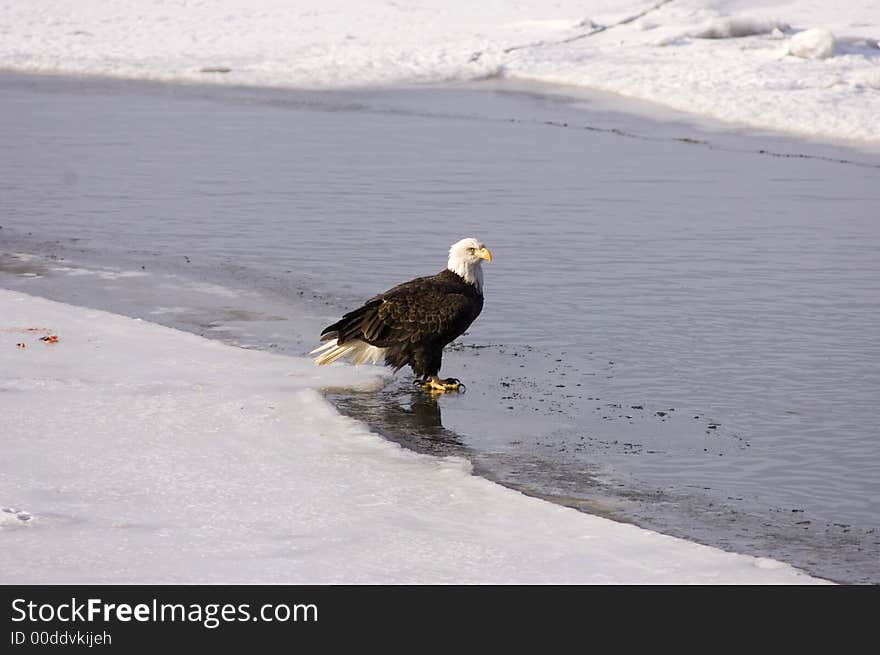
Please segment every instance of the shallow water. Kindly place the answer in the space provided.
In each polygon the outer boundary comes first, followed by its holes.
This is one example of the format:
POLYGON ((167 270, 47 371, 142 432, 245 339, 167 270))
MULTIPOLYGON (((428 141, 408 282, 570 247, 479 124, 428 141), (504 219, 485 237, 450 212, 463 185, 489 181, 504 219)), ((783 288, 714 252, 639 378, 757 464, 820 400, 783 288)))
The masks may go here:
POLYGON ((880 274, 878 214, 880 155, 646 118, 609 109, 608 99, 551 97, 495 87, 318 93, 224 89, 7 76, 0 77, 0 226, 0 285, 138 316, 247 346, 303 355, 313 346, 320 328, 359 301, 404 279, 440 270, 449 244, 471 233, 487 243, 496 258, 487 268, 484 313, 445 358, 443 373, 465 380, 469 392, 432 403, 411 391, 403 375, 381 394, 330 394, 337 406, 413 449, 469 456, 480 473, 536 495, 709 544, 786 560, 817 575, 848 582, 880 582, 880 446, 874 408, 880 395, 880 274))

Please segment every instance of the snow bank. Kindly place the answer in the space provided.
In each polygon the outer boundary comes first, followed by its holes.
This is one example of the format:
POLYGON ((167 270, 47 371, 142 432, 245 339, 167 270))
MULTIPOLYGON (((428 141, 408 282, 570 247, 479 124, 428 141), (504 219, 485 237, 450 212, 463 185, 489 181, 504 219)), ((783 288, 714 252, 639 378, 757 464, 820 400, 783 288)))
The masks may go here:
POLYGON ((418 3, 363 3, 352 0, 212 0, 159 0, 149 3, 139 0, 33 0, 7 3, 0 24, 0 67, 25 71, 87 73, 125 77, 293 87, 344 87, 505 77, 589 87, 661 103, 677 109, 737 123, 830 139, 848 139, 880 144, 880 96, 864 84, 880 67, 876 44, 880 34, 880 3, 850 1, 842 11, 837 4, 791 0, 765 3, 755 0, 563 0, 551 4, 540 0, 464 2, 425 0, 418 3), (847 36, 852 46, 829 50, 823 45, 804 61, 800 43, 815 29, 847 36))
POLYGON ((2 583, 164 582, 367 582, 821 583, 779 562, 732 554, 588 515, 525 496, 471 475, 466 461, 438 459, 403 450, 335 412, 312 386, 382 384, 380 377, 347 367, 316 368, 307 360, 239 349, 145 322, 0 290, 0 471, 0 542, 2 583), (40 338, 57 335, 56 344, 40 338))
POLYGON ((770 34, 777 30, 781 32, 790 29, 788 25, 772 19, 757 19, 745 16, 734 16, 714 19, 690 34, 697 38, 718 39, 739 38, 757 35, 770 34))

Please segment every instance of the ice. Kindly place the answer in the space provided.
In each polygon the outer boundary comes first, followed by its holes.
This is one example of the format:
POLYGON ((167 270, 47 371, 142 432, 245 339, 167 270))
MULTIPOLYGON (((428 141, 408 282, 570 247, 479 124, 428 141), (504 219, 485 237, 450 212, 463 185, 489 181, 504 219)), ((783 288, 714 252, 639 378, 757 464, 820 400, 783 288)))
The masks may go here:
POLYGON ((535 0, 514 3, 492 0, 478 3, 426 0, 418 4, 388 3, 366 10, 355 0, 303 0, 294 4, 277 0, 177 0, 173 3, 145 3, 139 0, 31 0, 6 6, 0 50, 0 67, 20 71, 108 75, 120 77, 241 85, 323 88, 450 82, 498 77, 587 87, 651 101, 714 119, 824 139, 880 143, 880 95, 863 92, 877 87, 853 82, 877 72, 876 47, 829 48, 828 33, 847 34, 855 29, 875 46, 880 25, 880 3, 850 2, 843 12, 835 4, 786 0, 770 3, 753 0, 678 0, 674 2, 635 0, 565 0, 551 4, 535 0), (790 45, 781 38, 789 25, 796 34, 790 45), (802 62, 786 56, 789 52, 808 59, 802 62))
POLYGON ((385 382, 376 369, 316 368, 308 360, 239 349, 146 322, 3 290, 0 296, 0 430, 4 436, 0 456, 0 549, 17 566, 1 569, 1 583, 162 582, 386 582, 821 583, 784 564, 720 551, 586 514, 523 495, 472 475, 465 460, 424 456, 398 447, 337 413, 316 389, 331 386, 375 388, 385 382), (55 345, 20 335, 30 326, 42 326, 61 338, 55 345), (29 341, 25 351, 14 346, 23 337, 29 341))
POLYGON ((14 526, 20 526, 29 522, 32 518, 31 514, 26 511, 8 507, 0 507, 0 530, 14 526))

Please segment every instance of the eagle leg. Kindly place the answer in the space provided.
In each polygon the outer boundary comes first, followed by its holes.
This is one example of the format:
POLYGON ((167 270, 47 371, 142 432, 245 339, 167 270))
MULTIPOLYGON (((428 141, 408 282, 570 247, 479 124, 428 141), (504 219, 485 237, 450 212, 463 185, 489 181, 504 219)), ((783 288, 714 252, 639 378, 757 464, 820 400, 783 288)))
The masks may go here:
POLYGON ((454 378, 448 378, 441 380, 438 376, 434 375, 421 380, 414 382, 423 389, 432 393, 463 392, 465 388, 463 384, 458 380, 454 378))

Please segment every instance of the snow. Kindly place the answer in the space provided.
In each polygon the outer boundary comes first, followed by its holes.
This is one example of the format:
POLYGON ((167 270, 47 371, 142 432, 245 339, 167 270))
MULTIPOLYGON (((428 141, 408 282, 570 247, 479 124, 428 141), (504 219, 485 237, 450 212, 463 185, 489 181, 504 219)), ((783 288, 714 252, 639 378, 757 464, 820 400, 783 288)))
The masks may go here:
POLYGON ((81 73, 176 81, 315 88, 426 83, 502 78, 587 87, 659 103, 675 109, 736 124, 788 132, 826 140, 849 140, 874 146, 880 143, 880 96, 875 91, 880 59, 880 4, 873 2, 828 3, 815 0, 595 0, 454 2, 440 1, 364 3, 353 0, 212 0, 118 0, 111 3, 98 0, 6 0, 0 24, 0 68, 34 72, 81 73))
POLYGON ((694 38, 722 39, 739 38, 764 34, 771 34, 776 30, 783 32, 791 28, 787 25, 776 20, 756 19, 744 16, 737 16, 714 19, 710 21, 704 26, 691 33, 694 38))
POLYGON ((778 561, 728 553, 582 513, 526 496, 472 475, 468 463, 458 458, 436 458, 401 449, 334 411, 317 390, 331 385, 368 389, 384 383, 378 369, 313 366, 309 360, 240 349, 142 321, 0 289, 0 509, 0 583, 181 582, 443 583, 448 582, 721 583, 821 583, 778 561), (60 338, 53 345, 39 339, 50 333, 60 338))
POLYGON ((789 54, 806 59, 826 59, 834 55, 836 46, 836 41, 834 36, 831 31, 823 28, 812 28, 796 34, 791 38, 789 46, 789 54))

